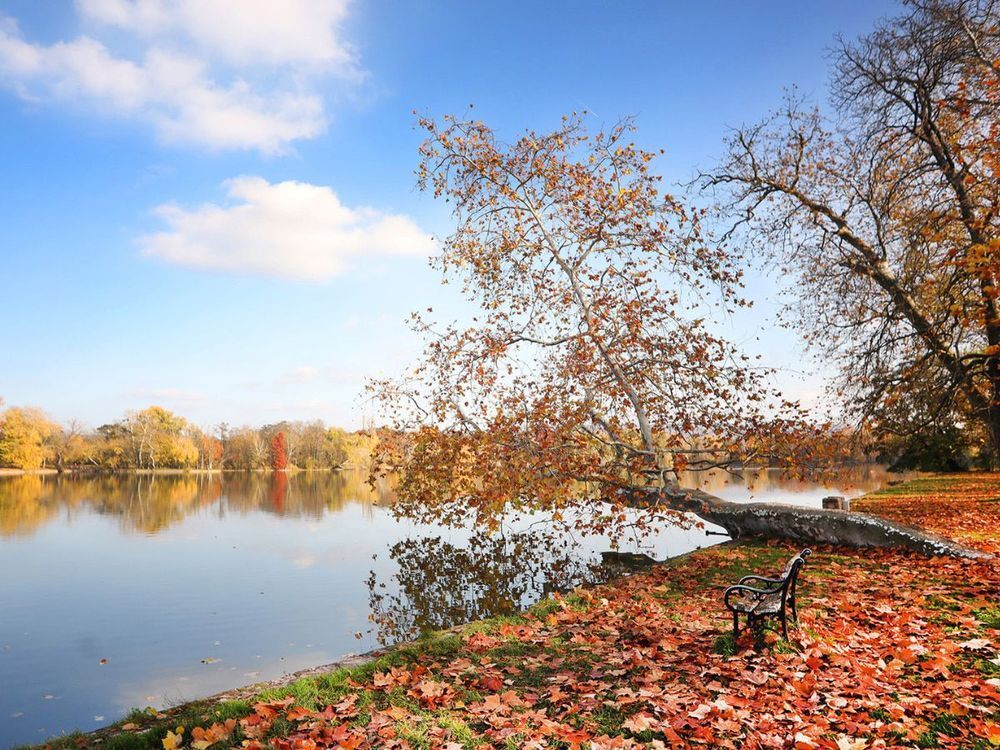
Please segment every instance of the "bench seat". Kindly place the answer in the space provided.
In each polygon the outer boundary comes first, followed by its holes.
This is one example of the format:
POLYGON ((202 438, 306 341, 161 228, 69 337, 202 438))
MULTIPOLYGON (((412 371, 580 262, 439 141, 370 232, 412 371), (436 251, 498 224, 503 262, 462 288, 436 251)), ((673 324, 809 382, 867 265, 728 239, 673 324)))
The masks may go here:
POLYGON ((757 595, 744 592, 744 595, 730 602, 735 609, 741 613, 748 614, 776 614, 781 610, 782 603, 780 594, 771 594, 757 595))

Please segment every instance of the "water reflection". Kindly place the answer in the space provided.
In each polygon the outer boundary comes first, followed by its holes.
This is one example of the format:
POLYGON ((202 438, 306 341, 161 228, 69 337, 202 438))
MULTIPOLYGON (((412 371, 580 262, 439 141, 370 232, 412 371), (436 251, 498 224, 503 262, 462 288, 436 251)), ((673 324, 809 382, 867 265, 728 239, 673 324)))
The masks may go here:
POLYGON ((0 535, 7 536, 29 534, 45 524, 58 512, 61 502, 54 490, 54 482, 46 481, 40 476, 26 475, 4 478, 0 478, 0 535))
MULTIPOLYGON (((391 506, 393 496, 390 483, 382 482, 373 490, 363 472, 304 472, 293 474, 228 473, 224 474, 149 474, 70 476, 34 475, 0 477, 0 536, 28 536, 62 515, 70 521, 81 512, 117 517, 125 533, 157 534, 190 516, 211 507, 218 514, 260 512, 292 517, 321 518, 324 514, 341 510, 348 503, 358 503, 370 511, 373 505, 391 506)), ((907 476, 888 473, 880 466, 847 467, 821 482, 793 477, 776 470, 751 470, 737 474, 722 471, 688 472, 682 478, 683 483, 732 500, 774 500, 818 506, 821 497, 833 491, 855 497, 907 476)))
POLYGON ((833 494, 851 498, 875 491, 892 483, 904 481, 919 474, 915 472, 894 473, 879 465, 859 465, 845 467, 822 477, 805 477, 792 475, 785 471, 774 469, 751 469, 735 472, 716 470, 684 473, 681 478, 681 485, 689 487, 696 487, 725 499, 739 502, 758 501, 788 503, 812 507, 820 507, 822 497, 833 494))
POLYGON ((211 507, 219 514, 261 512, 294 517, 321 518, 325 513, 338 511, 348 503, 358 503, 365 507, 392 504, 392 494, 388 482, 382 482, 373 490, 362 472, 304 472, 294 475, 245 473, 219 474, 144 474, 79 476, 25 475, 0 478, 0 536, 29 536, 62 514, 69 522, 81 513, 94 513, 119 518, 123 532, 156 534, 182 521, 188 516, 211 507))
POLYGON ((499 536, 475 534, 462 545, 457 545, 439 536, 405 539, 390 547, 389 556, 397 570, 387 582, 373 571, 368 578, 369 604, 380 642, 388 643, 415 637, 422 633, 492 616, 514 614, 556 590, 565 591, 583 583, 607 579, 611 568, 578 542, 543 531, 532 530, 499 536))

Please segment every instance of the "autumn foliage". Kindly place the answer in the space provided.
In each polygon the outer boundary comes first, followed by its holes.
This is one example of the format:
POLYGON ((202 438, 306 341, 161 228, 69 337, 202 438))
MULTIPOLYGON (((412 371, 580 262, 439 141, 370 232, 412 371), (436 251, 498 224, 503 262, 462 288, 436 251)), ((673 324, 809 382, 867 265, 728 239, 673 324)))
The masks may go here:
MULTIPOLYGON (((470 326, 434 326, 428 314, 414 316, 414 325, 428 343, 419 364, 400 380, 373 383, 372 389, 395 432, 380 444, 379 469, 400 474, 398 511, 445 522, 469 519, 492 525, 510 507, 545 508, 580 525, 608 531, 627 522, 616 487, 667 487, 681 470, 756 461, 779 463, 790 459, 788 435, 812 433, 798 409, 771 389, 768 372, 712 331, 711 316, 736 313, 748 304, 741 296, 742 267, 726 248, 703 239, 700 212, 663 190, 651 166, 658 154, 635 145, 631 121, 592 133, 587 115, 573 114, 551 133, 527 132, 509 144, 484 122, 451 117, 419 120, 428 137, 421 149, 419 185, 453 204, 456 227, 436 261, 447 281, 457 280, 478 312, 470 326)), ((659 506, 638 522, 646 525, 673 512, 659 506)))
POLYGON ((286 440, 284 432, 279 431, 272 437, 270 447, 271 468, 275 471, 283 471, 287 468, 288 464, 286 445, 286 440))

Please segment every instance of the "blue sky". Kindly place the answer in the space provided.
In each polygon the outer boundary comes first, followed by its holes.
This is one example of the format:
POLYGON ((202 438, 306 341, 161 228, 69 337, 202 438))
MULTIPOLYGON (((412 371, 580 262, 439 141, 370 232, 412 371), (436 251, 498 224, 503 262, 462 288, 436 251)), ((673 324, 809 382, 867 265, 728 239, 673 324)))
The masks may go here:
MULTIPOLYGON (((755 120, 780 103, 783 88, 793 84, 822 102, 828 73, 826 53, 837 33, 855 37, 898 6, 877 0, 845 2, 415 2, 309 0, 0 0, 0 295, 3 317, 0 393, 9 404, 42 406, 56 419, 78 418, 91 427, 116 418, 125 410, 160 403, 206 426, 315 418, 356 427, 365 412, 358 398, 365 376, 396 372, 419 351, 404 322, 408 312, 432 305, 444 314, 462 309, 425 265, 432 235, 449 232, 447 209, 413 188, 417 145, 412 110, 435 115, 461 111, 474 102, 477 115, 505 133, 554 127, 563 113, 586 108, 600 123, 635 114, 641 143, 668 151, 657 167, 670 180, 685 180, 720 156, 726 128, 755 120)), ((821 378, 802 375, 801 352, 792 334, 777 330, 753 340, 774 309, 774 280, 755 273, 748 293, 759 302, 756 312, 732 323, 732 335, 780 366, 788 389, 809 398, 821 378)))

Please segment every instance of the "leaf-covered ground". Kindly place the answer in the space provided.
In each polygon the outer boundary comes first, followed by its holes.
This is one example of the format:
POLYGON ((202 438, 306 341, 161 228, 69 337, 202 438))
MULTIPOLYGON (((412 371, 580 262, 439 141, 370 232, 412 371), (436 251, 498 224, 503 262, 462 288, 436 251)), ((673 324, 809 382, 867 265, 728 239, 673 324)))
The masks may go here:
POLYGON ((1000 473, 971 473, 930 476, 884 489, 853 503, 852 509, 872 513, 905 523, 914 524, 977 548, 1000 554, 1000 473))
MULTIPOLYGON (((721 603, 722 588, 748 572, 777 572, 793 548, 742 543, 704 550, 637 576, 540 604, 522 617, 490 620, 397 649, 365 666, 304 679, 245 701, 183 707, 160 719, 137 714, 109 733, 65 739, 58 744, 118 748, 448 748, 630 748, 634 747, 775 748, 990 748, 1000 746, 1000 562, 930 559, 898 552, 817 549, 804 570, 800 588, 801 627, 785 642, 772 631, 734 644, 728 636, 730 621, 721 603)), ((917 524, 997 553, 1000 475, 939 477, 893 488, 858 503, 854 507, 917 524)))

